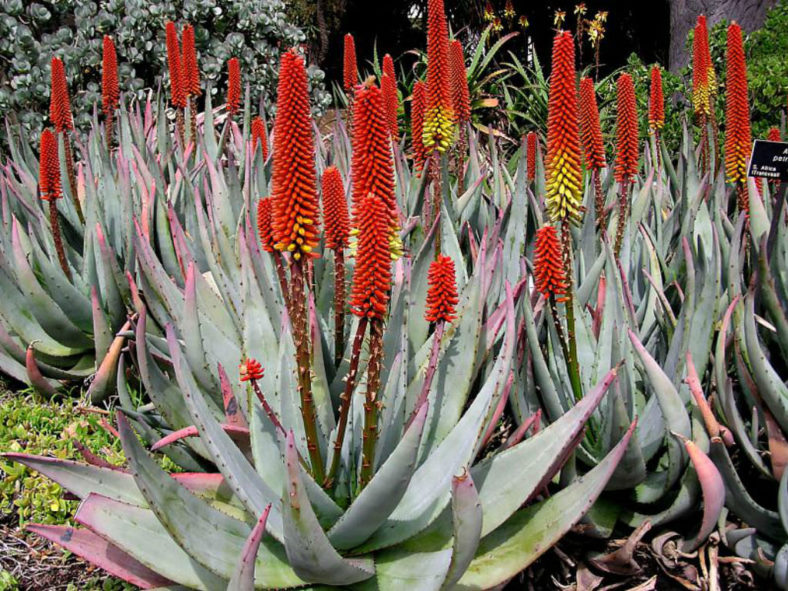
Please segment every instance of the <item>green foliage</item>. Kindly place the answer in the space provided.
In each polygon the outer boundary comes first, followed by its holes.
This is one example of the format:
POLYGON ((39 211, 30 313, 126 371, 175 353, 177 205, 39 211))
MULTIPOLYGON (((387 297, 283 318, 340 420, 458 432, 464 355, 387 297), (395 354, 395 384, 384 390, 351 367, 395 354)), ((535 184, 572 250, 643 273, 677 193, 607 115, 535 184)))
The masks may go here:
MULTIPOLYGON (((14 112, 26 128, 37 133, 45 122, 50 92, 50 60, 55 55, 64 60, 71 90, 76 125, 83 129, 89 122, 94 105, 101 100, 102 35, 109 34, 114 38, 118 54, 120 87, 141 97, 145 88, 155 88, 159 77, 167 68, 163 25, 167 20, 194 25, 201 73, 204 79, 213 85, 213 92, 222 96, 228 57, 240 57, 243 81, 251 85, 253 100, 260 98, 268 105, 276 89, 279 52, 304 41, 304 33, 288 22, 282 0, 180 0, 176 2, 129 0, 112 0, 100 3, 83 0, 73 2, 27 3, 20 0, 8 0, 0 12, 0 58, 4 65, 0 77, 0 113, 14 112)), ((314 104, 317 109, 324 109, 331 99, 322 86, 323 72, 316 68, 310 68, 314 104)))
MULTIPOLYGON (((59 401, 40 402, 31 395, 4 393, 0 398, 0 448, 5 452, 23 452, 66 459, 82 459, 73 442, 76 438, 92 451, 114 464, 122 463, 123 457, 119 443, 99 425, 100 417, 94 413, 79 413, 77 400, 67 397, 59 401)), ((61 487, 22 465, 0 459, 0 511, 4 514, 17 513, 20 523, 31 521, 49 524, 59 524, 67 522, 77 506, 77 502, 65 499, 61 487)), ((0 576, 0 590, 3 580, 0 576)))

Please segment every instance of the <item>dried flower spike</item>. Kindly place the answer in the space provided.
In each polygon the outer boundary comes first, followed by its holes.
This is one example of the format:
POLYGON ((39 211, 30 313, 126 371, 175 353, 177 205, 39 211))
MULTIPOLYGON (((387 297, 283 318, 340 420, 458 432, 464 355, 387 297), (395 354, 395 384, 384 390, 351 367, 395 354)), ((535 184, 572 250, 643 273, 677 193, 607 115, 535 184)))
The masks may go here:
POLYGON ((259 380, 263 378, 264 374, 264 371, 260 363, 254 359, 248 358, 242 362, 239 366, 240 381, 242 382, 259 380))
POLYGON ((438 255, 436 259, 431 262, 428 273, 428 288, 426 304, 425 319, 428 323, 443 322, 452 322, 456 317, 456 307, 458 301, 454 262, 450 257, 443 255, 438 255))
POLYGON ((350 226, 347 201, 341 175, 335 165, 325 169, 322 179, 323 216, 325 228, 326 247, 335 250, 339 250, 347 247, 350 231, 350 226))
POLYGON ((74 129, 69 94, 64 66, 62 61, 58 57, 53 57, 51 61, 51 86, 50 109, 50 119, 56 131, 60 133, 74 129))
POLYGON ((238 58, 233 57, 229 59, 227 63, 228 71, 228 86, 226 104, 228 115, 232 117, 239 112, 241 103, 241 81, 240 64, 238 58))
POLYGON ((389 243, 390 228, 388 207, 383 199, 373 193, 368 193, 361 201, 357 218, 358 240, 355 269, 350 302, 352 312, 358 316, 372 319, 383 320, 387 313, 391 280, 391 257, 389 243))
POLYGON ((310 109, 307 76, 303 58, 293 49, 282 54, 278 87, 277 108, 274 131, 274 151, 272 180, 274 204, 273 225, 277 249, 290 252, 297 261, 303 256, 315 256, 314 250, 318 243, 319 219, 314 142, 310 109))
POLYGON ((546 297, 553 296, 557 302, 566 301, 567 284, 561 252, 561 248, 555 227, 549 225, 545 225, 537 231, 535 242, 534 257, 534 277, 537 290, 546 297))
POLYGON ((575 55, 573 38, 570 32, 563 32, 556 35, 553 46, 548 109, 548 128, 546 170, 547 174, 546 196, 547 208, 551 220, 568 220, 579 224, 581 216, 581 183, 580 150, 576 84, 575 83, 575 55))
POLYGON ((435 150, 441 153, 445 152, 450 145, 453 133, 454 119, 449 81, 448 48, 448 33, 443 0, 428 0, 427 65, 427 91, 423 129, 423 143, 427 151, 435 150))
POLYGON ((114 43, 111 37, 106 34, 103 38, 102 77, 102 110, 105 115, 109 116, 119 107, 119 91, 117 65, 117 57, 114 43))

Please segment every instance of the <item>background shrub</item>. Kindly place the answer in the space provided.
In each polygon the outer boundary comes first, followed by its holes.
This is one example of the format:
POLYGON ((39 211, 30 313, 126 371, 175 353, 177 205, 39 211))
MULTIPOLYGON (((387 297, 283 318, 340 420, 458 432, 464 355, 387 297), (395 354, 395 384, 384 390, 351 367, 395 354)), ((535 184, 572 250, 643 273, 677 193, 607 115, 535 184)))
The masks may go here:
MULTIPOLYGON (((13 113, 29 132, 38 133, 47 120, 50 85, 50 60, 54 55, 64 59, 71 92, 76 126, 84 127, 91 117, 93 106, 101 100, 102 36, 107 33, 114 38, 118 54, 120 87, 123 92, 141 96, 146 88, 156 88, 166 68, 164 25, 169 19, 181 25, 190 21, 194 26, 202 79, 213 84, 213 93, 223 97, 216 104, 223 101, 227 58, 240 58, 244 83, 251 84, 253 105, 262 99, 264 105, 272 105, 278 74, 278 56, 284 50, 304 42, 304 32, 287 22, 284 2, 279 0, 108 0, 101 2, 78 0, 56 0, 48 2, 28 2, 24 0, 5 0, 0 8, 0 113, 13 113)), ((309 71, 315 108, 320 112, 330 103, 330 97, 323 89, 323 72, 313 66, 309 71)))

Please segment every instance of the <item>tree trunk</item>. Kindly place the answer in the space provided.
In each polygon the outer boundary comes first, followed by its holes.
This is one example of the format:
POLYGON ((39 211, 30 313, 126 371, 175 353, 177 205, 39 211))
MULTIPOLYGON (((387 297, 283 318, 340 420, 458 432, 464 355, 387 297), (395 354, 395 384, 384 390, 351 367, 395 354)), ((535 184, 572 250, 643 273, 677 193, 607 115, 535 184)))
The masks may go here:
POLYGON ((764 22, 768 9, 776 4, 776 0, 670 0, 670 26, 671 33, 669 63, 671 72, 677 72, 691 60, 691 52, 685 48, 687 35, 694 26, 699 15, 703 14, 707 16, 709 28, 722 19, 738 22, 745 32, 750 32, 760 27, 764 22))

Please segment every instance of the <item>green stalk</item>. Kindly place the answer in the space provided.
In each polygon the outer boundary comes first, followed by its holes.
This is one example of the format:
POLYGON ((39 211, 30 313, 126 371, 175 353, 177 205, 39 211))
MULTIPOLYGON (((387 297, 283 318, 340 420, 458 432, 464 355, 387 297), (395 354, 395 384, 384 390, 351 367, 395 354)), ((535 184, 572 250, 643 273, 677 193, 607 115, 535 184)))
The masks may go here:
POLYGON ((318 440, 316 412, 311 387, 311 364, 305 301, 305 270, 303 258, 294 262, 291 268, 292 292, 292 312, 291 321, 296 350, 298 385, 301 403, 301 409, 308 450, 310 458, 313 478, 318 482, 324 482, 324 467, 318 440))
POLYGON ((335 346, 334 357, 335 367, 339 367, 341 363, 344 352, 345 345, 344 340, 345 315, 346 292, 344 254, 341 244, 338 249, 334 251, 335 275, 334 312, 335 326, 335 346))
POLYGON ((332 486, 340 461, 340 457, 348 420, 351 396, 355 386, 361 350, 366 330, 368 320, 365 316, 360 318, 353 344, 348 375, 346 380, 344 393, 340 396, 340 410, 336 436, 335 440, 332 460, 329 472, 326 478, 325 487, 332 486))
POLYGON ((360 489, 364 488, 372 478, 374 470, 375 450, 378 437, 378 412, 380 404, 377 398, 381 383, 381 370, 383 354, 383 321, 377 317, 370 320, 370 343, 369 347, 370 355, 368 366, 366 396, 364 406, 364 419, 362 453, 362 464, 360 478, 360 489))
POLYGON ((566 300, 566 308, 567 330, 569 349, 568 369, 571 384, 576 400, 580 400, 582 396, 582 388, 579 371, 579 367, 575 329, 574 304, 574 285, 572 265, 572 249, 570 229, 570 222, 565 219, 562 223, 562 228, 561 232, 565 273, 567 283, 566 300))

